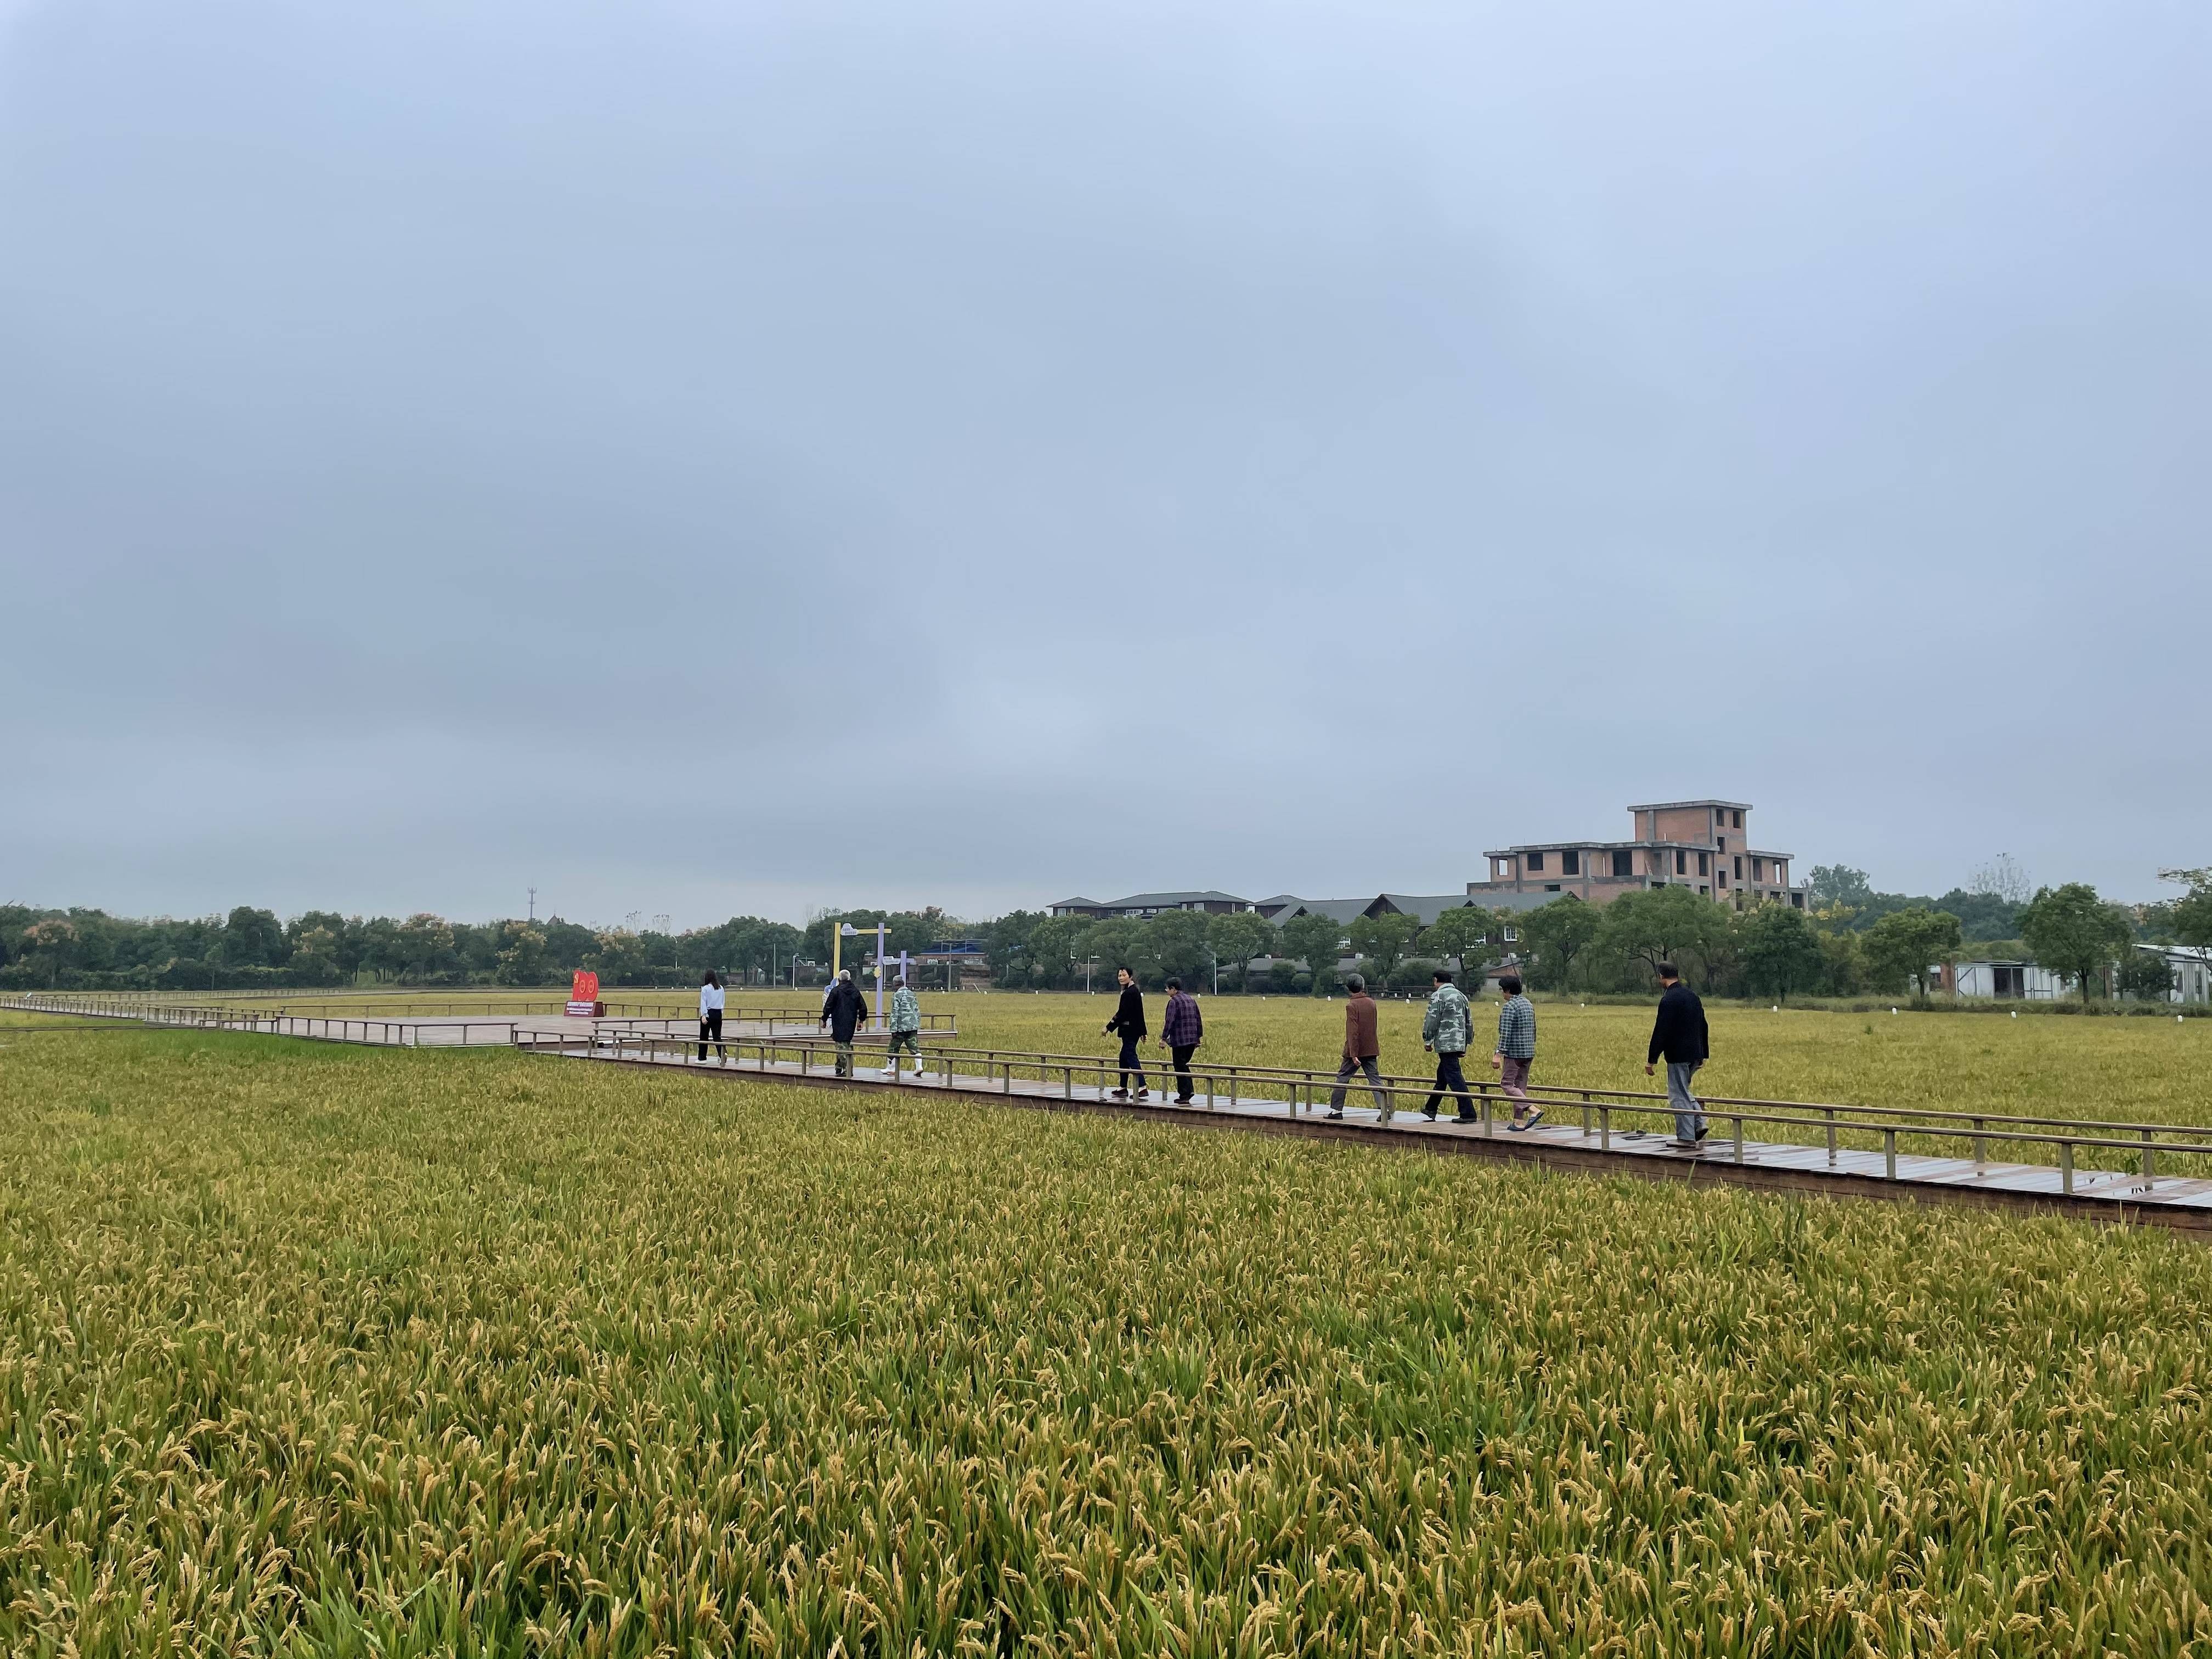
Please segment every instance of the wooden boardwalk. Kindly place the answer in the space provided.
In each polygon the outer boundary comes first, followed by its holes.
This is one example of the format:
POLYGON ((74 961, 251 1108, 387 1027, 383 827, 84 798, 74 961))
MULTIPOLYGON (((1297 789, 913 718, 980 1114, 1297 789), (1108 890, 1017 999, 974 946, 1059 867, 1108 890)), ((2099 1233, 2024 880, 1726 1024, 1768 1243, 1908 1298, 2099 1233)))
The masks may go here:
MULTIPOLYGON (((1515 1132, 1496 1119, 1462 1124, 1446 1113, 1431 1122, 1416 1109, 1384 1115, 1368 1101, 1363 1079, 1354 1081, 1341 1119, 1280 1095, 1198 1093, 1192 1107, 1179 1107, 1157 1090, 1143 1103, 1116 1101, 1102 1084, 1060 1078, 980 1077, 943 1069, 893 1078, 863 1053, 851 1078, 837 1078, 827 1056, 776 1060, 759 1043, 754 1056, 697 1061, 690 1049, 653 1042, 559 1048, 524 1043, 519 1046, 611 1064, 672 1068, 720 1079, 764 1079, 807 1086, 897 1097, 957 1096, 1036 1109, 1094 1112, 1196 1127, 1228 1127, 1490 1158, 1580 1172, 1736 1185, 1772 1191, 2040 1210, 2095 1220, 2160 1226, 2212 1237, 2212 1178, 2075 1167, 2070 1177, 2052 1165, 1992 1161, 1722 1136, 1725 1115, 1715 1111, 1713 1133, 1695 1150, 1679 1146, 1667 1132, 1615 1128, 1601 1136, 1573 1103, 1547 1100, 1548 1116, 1533 1129, 1515 1132)), ((1661 1109, 1642 1114, 1656 1123, 1664 1120, 1661 1109)))

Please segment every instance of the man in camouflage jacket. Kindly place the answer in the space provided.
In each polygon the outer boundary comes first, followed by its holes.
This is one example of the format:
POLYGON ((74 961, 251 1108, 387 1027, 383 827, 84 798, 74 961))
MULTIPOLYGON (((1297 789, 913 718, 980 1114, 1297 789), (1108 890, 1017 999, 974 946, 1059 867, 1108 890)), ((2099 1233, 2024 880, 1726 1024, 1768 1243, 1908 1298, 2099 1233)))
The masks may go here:
POLYGON ((913 1055, 915 1077, 923 1076, 923 1064, 919 1042, 921 1015, 917 996, 903 977, 900 979, 892 997, 885 1070, 886 1077, 896 1078, 899 1071, 899 1056, 902 1048, 913 1055))
POLYGON ((1425 1048, 1432 1050, 1437 1058, 1435 1085, 1423 1108, 1423 1116, 1433 1121, 1445 1088, 1449 1087, 1458 1098, 1459 1107, 1455 1121, 1463 1123, 1476 1121, 1472 1097, 1462 1070, 1462 1059, 1472 1042, 1473 1016, 1468 999, 1452 981, 1450 971, 1439 968, 1431 975, 1435 988, 1427 1005, 1422 1030, 1425 1048))

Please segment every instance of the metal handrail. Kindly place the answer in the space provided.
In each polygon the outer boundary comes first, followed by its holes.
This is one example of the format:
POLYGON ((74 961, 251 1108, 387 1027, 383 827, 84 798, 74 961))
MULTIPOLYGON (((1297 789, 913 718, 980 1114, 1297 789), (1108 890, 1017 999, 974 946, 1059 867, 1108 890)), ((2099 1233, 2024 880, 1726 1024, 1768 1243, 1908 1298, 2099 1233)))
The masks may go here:
MULTIPOLYGON (((1838 1132, 1881 1136, 1885 1179, 1897 1179, 1898 1135, 1905 1133, 1972 1142, 1978 1169, 1989 1139, 2057 1147, 2062 1192, 2074 1192, 2075 1153, 2083 1150, 2120 1150, 2142 1159, 2141 1181, 2152 1183, 2157 1156, 2205 1156, 2212 1148, 2169 1137, 2212 1137, 2212 1127, 2081 1122, 2083 1128, 2136 1132, 2128 1139, 2112 1133, 2053 1133, 2074 1128, 2073 1121, 1929 1112, 1934 1122, 1909 1122, 1913 1109, 1844 1107, 1817 1103, 1741 1102, 1703 1098, 1703 1115, 1731 1124, 1733 1161, 1745 1162, 1747 1124, 1826 1128, 1830 1165, 1837 1164, 1838 1132), (1990 1136, 1987 1125, 1999 1121, 2039 1126, 1990 1136), (1854 1121, 1853 1112, 1879 1117, 1881 1121, 1854 1121)), ((1335 1073, 1310 1068, 1208 1065, 1194 1057, 1188 1068, 1195 1085, 1204 1081, 1208 1109, 1215 1109, 1226 1081, 1231 1105, 1285 1103, 1292 1117, 1313 1108, 1322 1089, 1355 1093, 1379 1089, 1392 1104, 1381 1121, 1387 1124, 1405 1095, 1436 1093, 1435 1079, 1384 1073, 1371 1080, 1360 1073, 1340 1082, 1335 1073), (1241 1085, 1272 1085, 1285 1090, 1284 1096, 1244 1093, 1241 1085)), ((1064 1098, 1073 1100, 1074 1076, 1095 1077, 1103 1096, 1106 1077, 1121 1072, 1118 1057, 937 1047, 928 1050, 943 1085, 950 1087, 957 1072, 978 1070, 1004 1094, 1012 1095, 1015 1071, 1036 1072, 1041 1085, 1060 1073, 1064 1098)), ((1629 1091, 1531 1090, 1531 1103, 1583 1107, 1583 1139, 1597 1138, 1601 1151, 1610 1147, 1613 1115, 1663 1118, 1674 1115, 1665 1096, 1629 1091)), ((641 1052, 647 1060, 660 1051, 696 1049, 696 1040, 616 1032, 605 1037, 517 1032, 518 1048, 563 1052, 582 1042, 590 1052, 641 1052)), ((725 1044, 742 1061, 749 1050, 764 1072, 787 1053, 798 1058, 802 1075, 811 1074, 827 1044, 822 1038, 729 1038, 725 1044)), ((1486 1136, 1496 1133, 1491 1108, 1504 1097, 1496 1079, 1467 1080, 1483 1109, 1477 1121, 1486 1136)), ((1172 1074, 1172 1066, 1155 1064, 1149 1070, 1172 1074)))

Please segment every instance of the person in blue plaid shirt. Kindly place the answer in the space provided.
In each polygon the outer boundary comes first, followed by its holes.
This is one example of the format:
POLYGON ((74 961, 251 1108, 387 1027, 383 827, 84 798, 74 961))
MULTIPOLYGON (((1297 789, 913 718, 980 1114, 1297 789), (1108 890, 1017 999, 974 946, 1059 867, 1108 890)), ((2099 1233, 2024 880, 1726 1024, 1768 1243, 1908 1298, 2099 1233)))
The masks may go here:
POLYGON ((1169 995, 1161 1033, 1160 1044, 1170 1050, 1176 1079, 1176 1104, 1193 1104, 1195 1087, 1190 1068, 1191 1057, 1202 1041, 1202 1019, 1196 999, 1185 993, 1178 978, 1170 977, 1166 982, 1169 995))
POLYGON ((1491 1064, 1501 1073, 1501 1089, 1514 1103, 1510 1131, 1523 1131, 1534 1126, 1544 1115, 1543 1108, 1529 1103, 1526 1085, 1535 1048, 1535 1019, 1532 1004, 1523 993, 1522 980, 1516 975, 1501 975, 1498 983, 1505 999, 1499 1013, 1497 1047, 1491 1064))

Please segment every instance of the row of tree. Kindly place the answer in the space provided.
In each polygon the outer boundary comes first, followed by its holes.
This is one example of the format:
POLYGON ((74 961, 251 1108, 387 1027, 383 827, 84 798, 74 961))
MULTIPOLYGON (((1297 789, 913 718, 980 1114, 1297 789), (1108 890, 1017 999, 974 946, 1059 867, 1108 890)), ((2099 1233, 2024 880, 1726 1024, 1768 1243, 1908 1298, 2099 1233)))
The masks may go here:
MULTIPOLYGON (((1618 992, 1648 987, 1660 962, 1674 961, 1692 981, 1716 994, 1780 997, 1934 991, 1939 969, 1965 955, 1971 937, 1964 917, 1931 903, 1875 907, 1873 915, 1841 902, 1808 911, 1777 902, 1737 910, 1677 885, 1626 894, 1601 907, 1567 896, 1522 914, 1468 908, 1448 911, 1429 927, 1410 915, 1388 914, 1343 921, 1307 915, 1279 927, 1252 913, 1167 912, 1150 921, 1047 916, 1019 911, 991 924, 988 933, 996 981, 1011 988, 1060 988, 1107 980, 1122 965, 1154 986, 1171 975, 1197 987, 1333 994, 1354 969, 1376 987, 1422 989, 1439 963, 1468 974, 1511 962, 1540 989, 1618 992)), ((2169 971, 2157 956, 2129 949, 2144 929, 2135 910, 2103 901, 2085 884, 2066 884, 2006 907, 2001 922, 2030 957, 2089 994, 2109 988, 2136 995, 2164 994, 2169 971)), ((2212 944, 2212 872, 2162 918, 2177 941, 2212 944)))
POLYGON ((131 920, 93 909, 44 910, 0 905, 0 988, 217 989, 338 986, 366 981, 438 986, 556 984, 584 968, 611 986, 679 985, 713 968, 743 983, 811 983, 823 979, 832 954, 832 931, 842 923, 864 931, 872 952, 877 921, 886 921, 890 951, 919 951, 963 928, 940 911, 830 913, 801 927, 750 916, 683 933, 590 928, 562 920, 504 919, 471 925, 424 913, 402 919, 310 911, 283 921, 269 909, 240 906, 223 918, 131 920))
MULTIPOLYGON (((609 986, 680 985, 714 968, 740 983, 820 983, 848 927, 844 959, 857 964, 872 951, 880 920, 892 955, 978 933, 1000 986, 1050 990, 1109 982, 1122 965, 1154 987, 1171 975, 1198 988, 1332 994, 1354 967, 1377 988, 1422 989, 1439 963, 1468 974, 1510 961, 1540 989, 1604 992, 1645 988, 1659 962, 1675 961, 1695 983, 1715 994, 1779 997, 1932 991, 1935 969, 1965 954, 1976 925, 1939 902, 1850 904, 1852 884, 1832 881, 1810 911, 1774 902, 1738 911, 1677 885, 1626 894, 1601 907, 1567 896, 1524 914, 1460 908, 1429 924, 1398 913, 1340 921, 1309 914, 1280 927, 1255 913, 1166 912, 1152 920, 1066 918, 1019 910, 974 929, 939 910, 825 912, 802 928, 751 916, 683 933, 586 928, 558 918, 461 923, 429 915, 365 919, 314 910, 282 921, 270 910, 240 906, 223 919, 131 921, 87 909, 46 911, 0 905, 0 988, 206 989, 360 983, 550 985, 587 968, 609 986)), ((2167 988, 2164 963, 2129 945, 2148 933, 2179 942, 2212 945, 2212 869, 2168 872, 2190 891, 2154 914, 2105 902, 2083 883, 2043 889, 2016 903, 2002 896, 2003 938, 2082 991, 2154 996, 2167 988)))

